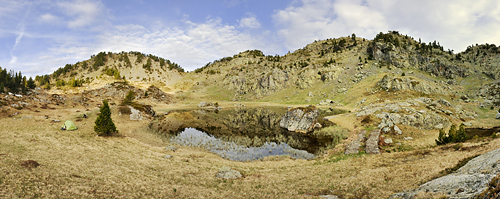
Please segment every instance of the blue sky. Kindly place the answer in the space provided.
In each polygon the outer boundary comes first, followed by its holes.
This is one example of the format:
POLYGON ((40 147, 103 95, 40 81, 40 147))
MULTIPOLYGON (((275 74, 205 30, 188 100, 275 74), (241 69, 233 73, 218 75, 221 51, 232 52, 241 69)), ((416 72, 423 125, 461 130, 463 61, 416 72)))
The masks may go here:
POLYGON ((395 0, 212 0, 101 0, 35 0, 31 1, 15 0, 0 0, 0 67, 22 72, 29 76, 49 74, 66 64, 89 59, 91 55, 104 51, 108 52, 135 51, 157 55, 177 63, 187 70, 193 70, 202 66, 208 62, 251 49, 260 49, 266 54, 283 54, 301 48, 315 40, 343 37, 354 33, 359 37, 371 39, 379 32, 396 30, 427 42, 436 40, 446 49, 452 49, 456 52, 463 51, 467 46, 478 43, 500 44, 500 2, 496 0, 421 0, 417 1, 395 0))

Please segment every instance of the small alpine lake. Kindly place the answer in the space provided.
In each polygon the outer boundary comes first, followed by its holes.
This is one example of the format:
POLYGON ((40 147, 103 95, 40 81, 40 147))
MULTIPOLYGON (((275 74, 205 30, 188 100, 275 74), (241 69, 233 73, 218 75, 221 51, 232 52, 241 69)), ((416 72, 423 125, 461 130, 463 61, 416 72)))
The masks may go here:
MULTIPOLYGON (((325 152, 326 150, 334 147, 343 137, 333 134, 330 137, 329 134, 312 132, 308 133, 297 133, 288 131, 287 129, 281 128, 279 124, 282 116, 286 113, 287 108, 283 107, 261 107, 257 108, 236 108, 217 110, 195 109, 197 110, 178 110, 169 112, 162 117, 156 119, 150 124, 150 128, 168 142, 175 144, 186 146, 198 147, 217 154, 226 159, 237 161, 245 161, 258 160, 270 156, 287 156, 298 159, 310 159, 325 152)), ((324 128, 335 124, 321 119, 325 116, 343 113, 346 111, 339 109, 327 108, 325 109, 320 109, 320 115, 318 120, 324 128)))

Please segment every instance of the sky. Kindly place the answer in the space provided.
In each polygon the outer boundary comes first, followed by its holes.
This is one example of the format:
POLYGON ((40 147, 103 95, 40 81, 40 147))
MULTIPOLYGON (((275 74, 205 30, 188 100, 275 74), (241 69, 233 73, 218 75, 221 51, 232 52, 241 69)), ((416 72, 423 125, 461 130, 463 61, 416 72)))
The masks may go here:
POLYGON ((188 71, 201 67, 212 61, 248 50, 258 49, 269 55, 283 55, 301 48, 317 40, 347 36, 355 33, 357 37, 373 39, 377 33, 395 30, 427 43, 436 40, 446 49, 452 49, 456 53, 461 52, 471 45, 486 43, 500 45, 500 1, 494 0, 305 0, 97 0, 0 0, 0 67, 16 71, 22 71, 23 75, 32 76, 50 74, 58 68, 70 64, 89 59, 92 55, 102 52, 138 51, 143 53, 156 55, 175 62, 188 71))

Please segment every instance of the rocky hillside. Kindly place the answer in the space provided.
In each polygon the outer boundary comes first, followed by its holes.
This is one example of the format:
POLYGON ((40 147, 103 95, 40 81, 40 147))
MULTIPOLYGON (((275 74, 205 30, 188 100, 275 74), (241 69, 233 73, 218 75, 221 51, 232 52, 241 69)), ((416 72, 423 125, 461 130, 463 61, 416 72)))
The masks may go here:
MULTIPOLYGON (((498 94, 494 81, 500 76, 499 62, 500 58, 500 50, 494 44, 474 45, 468 47, 466 51, 456 54, 451 50, 446 50, 436 41, 426 43, 395 31, 377 34, 373 40, 369 40, 351 35, 347 37, 333 38, 313 42, 303 48, 283 55, 264 55, 260 50, 250 50, 211 62, 192 72, 187 73, 178 65, 168 60, 152 55, 145 55, 139 52, 101 53, 94 55, 88 60, 68 65, 55 71, 50 77, 51 86, 71 85, 76 86, 83 84, 104 86, 103 82, 126 80, 133 83, 143 84, 144 88, 154 85, 165 91, 182 91, 186 93, 200 93, 202 97, 218 100, 235 101, 261 101, 296 104, 320 104, 325 101, 338 105, 355 105, 362 99, 367 98, 369 104, 372 99, 384 97, 376 93, 381 90, 388 92, 409 91, 413 92, 410 97, 422 97, 419 95, 444 95, 453 100, 463 97, 471 101, 478 100, 486 106, 498 103, 495 99, 498 94)), ((39 84, 46 84, 43 78, 37 78, 39 84)))
MULTIPOLYGON (((124 80, 131 82, 143 83, 147 85, 154 85, 164 86, 164 89, 169 90, 169 85, 173 84, 183 78, 184 70, 177 64, 166 59, 149 54, 149 56, 139 52, 130 52, 110 53, 102 52, 96 55, 92 55, 91 59, 73 64, 68 64, 64 67, 57 69, 49 78, 51 83, 58 87, 68 85, 75 87, 84 84, 99 84, 100 80, 113 79, 116 81, 120 80, 124 80)), ((39 81, 39 84, 47 83, 39 81)))
POLYGON ((371 91, 380 87, 388 91, 410 90, 425 94, 455 95, 459 97, 467 93, 472 98, 492 96, 490 91, 477 92, 479 87, 492 81, 498 77, 498 60, 500 56, 498 48, 494 45, 488 44, 469 47, 466 51, 456 54, 450 50, 446 50, 436 41, 427 43, 419 41, 395 31, 380 33, 371 41, 353 36, 316 41, 303 48, 282 56, 278 55, 264 55, 261 51, 255 50, 246 51, 230 57, 226 57, 208 64, 188 75, 193 79, 192 86, 186 87, 194 92, 204 92, 215 93, 214 97, 224 100, 253 100, 276 101, 288 103, 315 103, 327 99, 336 99, 341 101, 345 104, 352 102, 344 96, 351 94, 360 95, 352 92, 357 86, 371 91), (373 84, 379 82, 377 86, 373 84))

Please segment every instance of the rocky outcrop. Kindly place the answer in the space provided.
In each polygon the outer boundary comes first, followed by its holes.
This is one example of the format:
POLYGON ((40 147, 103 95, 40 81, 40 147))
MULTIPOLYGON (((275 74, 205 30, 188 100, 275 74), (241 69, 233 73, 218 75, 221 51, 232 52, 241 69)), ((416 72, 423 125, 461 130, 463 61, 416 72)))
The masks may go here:
MULTIPOLYGON (((431 73, 437 76, 442 76, 450 78, 453 78, 457 76, 464 77, 468 76, 471 72, 465 67, 460 66, 444 56, 438 57, 434 56, 430 56, 425 53, 421 53, 421 51, 410 45, 405 48, 402 48, 389 42, 373 42, 367 49, 367 53, 371 55, 376 60, 387 63, 399 68, 414 68, 431 73)), ((394 35, 392 36, 396 37, 398 36, 394 35)))
POLYGON ((385 75, 377 84, 377 87, 387 91, 394 91, 411 90, 427 94, 448 94, 451 92, 451 88, 447 85, 440 85, 436 83, 432 83, 421 80, 417 80, 416 78, 404 76, 385 75))
POLYGON ((413 198, 420 192, 426 192, 441 193, 450 198, 470 198, 482 192, 486 189, 489 182, 492 178, 500 173, 500 166, 498 165, 500 162, 500 149, 495 150, 487 153, 470 160, 467 164, 456 171, 455 173, 435 179, 422 185, 416 189, 393 195, 391 198, 403 198, 408 199, 413 198))
POLYGON ((172 103, 172 96, 164 92, 158 88, 153 85, 146 90, 147 94, 147 97, 145 92, 145 97, 151 98, 156 101, 163 102, 168 104, 172 103))
POLYGON ((233 70, 229 72, 226 76, 223 81, 223 86, 235 92, 240 95, 252 94, 258 96, 264 96, 268 95, 285 87, 289 80, 289 74, 285 71, 279 70, 278 68, 274 68, 270 71, 266 72, 257 71, 249 72, 244 73, 238 70, 233 70))
POLYGON ((308 106, 306 107, 294 108, 287 111, 287 112, 282 118, 280 122, 280 127, 288 129, 289 131, 307 133, 313 130, 317 123, 317 119, 319 115, 319 111, 316 107, 312 106, 308 106))
POLYGON ((487 106, 491 106, 493 105, 500 106, 500 80, 496 80, 486 85, 481 87, 478 92, 478 95, 483 98, 486 105, 487 106))
MULTIPOLYGON (((382 129, 385 132, 393 131, 398 133, 394 126, 399 124, 409 126, 411 126, 427 130, 432 129, 439 125, 447 126, 450 123, 448 117, 441 115, 450 110, 448 110, 443 107, 436 101, 429 98, 415 98, 417 99, 412 99, 405 102, 389 102, 371 105, 362 107, 358 110, 357 117, 360 117, 368 115, 373 115, 381 119, 378 127, 382 129)), ((451 112, 453 117, 464 118, 468 116, 473 117, 473 113, 457 106, 457 110, 451 109, 455 112, 451 112)))
POLYGON ((132 106, 127 106, 130 110, 130 114, 129 116, 130 120, 143 120, 147 118, 151 118, 157 115, 156 114, 156 113, 150 105, 134 104, 135 107, 139 109, 136 109, 132 106))
POLYGON ((356 154, 359 153, 359 149, 361 146, 361 144, 364 140, 366 132, 364 129, 363 131, 361 131, 353 141, 346 146, 345 154, 348 155, 352 154, 356 154))
POLYGON ((369 134, 367 141, 366 139, 366 146, 365 150, 367 154, 380 154, 379 146, 378 146, 380 135, 380 130, 374 130, 370 132, 370 136, 369 134))
POLYGON ((82 96, 100 97, 106 99, 110 98, 114 98, 117 102, 121 102, 130 91, 132 91, 134 95, 135 99, 139 99, 146 98, 165 103, 172 103, 172 95, 165 93, 156 87, 150 86, 146 91, 135 87, 131 85, 129 85, 119 82, 108 84, 101 88, 92 90, 84 91, 82 96))

